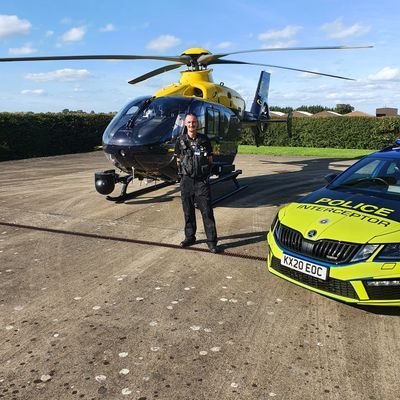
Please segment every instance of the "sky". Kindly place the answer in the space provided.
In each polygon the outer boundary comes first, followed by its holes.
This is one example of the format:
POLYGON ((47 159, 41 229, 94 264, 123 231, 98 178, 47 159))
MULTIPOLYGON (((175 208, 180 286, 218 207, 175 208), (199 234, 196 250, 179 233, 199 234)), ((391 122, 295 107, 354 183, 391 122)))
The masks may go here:
MULTIPOLYGON (((172 0, 135 1, 131 0, 70 0, 62 2, 51 0, 0 0, 0 57, 106 54, 121 54, 155 56, 175 56, 192 47, 200 47, 215 53, 271 48, 340 46, 374 46, 367 49, 292 51, 287 50, 239 54, 225 58, 229 59, 303 69, 353 78, 352 81, 319 76, 275 68, 245 65, 212 65, 214 81, 240 92, 250 109, 261 70, 271 72, 269 106, 298 107, 304 105, 320 105, 333 108, 338 104, 351 104, 356 110, 375 115, 376 108, 385 107, 400 108, 400 4, 397 0, 365 1, 345 0, 313 0, 300 2, 293 0, 281 0, 274 2, 263 0, 207 0, 187 2, 172 0)), ((0 112, 60 112, 65 109, 101 112, 116 112, 131 99, 143 95, 152 95, 160 88, 179 81, 181 68, 158 75, 135 85, 126 83, 131 79, 169 63, 164 61, 147 60, 114 61, 93 60, 55 61, 0 63, 0 112)))

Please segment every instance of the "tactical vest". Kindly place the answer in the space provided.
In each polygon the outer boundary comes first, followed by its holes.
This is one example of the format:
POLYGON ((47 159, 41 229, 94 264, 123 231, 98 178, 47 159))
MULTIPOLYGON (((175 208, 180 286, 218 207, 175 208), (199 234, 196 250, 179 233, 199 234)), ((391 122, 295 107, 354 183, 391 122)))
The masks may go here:
POLYGON ((179 143, 181 166, 181 170, 182 174, 196 179, 207 179, 210 173, 210 166, 208 160, 209 155, 207 152, 206 139, 198 135, 194 141, 190 140, 186 134, 184 134, 178 139, 179 143))

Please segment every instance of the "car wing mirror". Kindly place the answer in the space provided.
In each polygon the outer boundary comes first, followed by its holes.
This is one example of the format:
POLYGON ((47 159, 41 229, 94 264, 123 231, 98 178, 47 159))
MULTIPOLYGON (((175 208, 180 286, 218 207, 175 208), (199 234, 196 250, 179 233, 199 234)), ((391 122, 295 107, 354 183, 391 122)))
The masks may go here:
POLYGON ((338 173, 331 173, 324 176, 325 182, 326 180, 329 184, 330 183, 340 174, 338 173))

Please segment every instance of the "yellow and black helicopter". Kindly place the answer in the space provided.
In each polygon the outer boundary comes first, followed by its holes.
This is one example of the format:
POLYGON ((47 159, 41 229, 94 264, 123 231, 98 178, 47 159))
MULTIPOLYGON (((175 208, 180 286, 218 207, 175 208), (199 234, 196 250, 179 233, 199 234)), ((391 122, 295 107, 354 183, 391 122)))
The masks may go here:
MULTIPOLYGON (((153 95, 136 98, 126 104, 112 120, 104 132, 102 140, 103 150, 110 161, 123 175, 113 170, 95 173, 95 186, 97 191, 106 196, 114 191, 116 182, 122 184, 120 195, 115 197, 107 196, 108 199, 120 202, 137 195, 138 191, 127 193, 127 186, 135 179, 149 179, 160 182, 139 192, 151 190, 176 182, 179 178, 173 152, 177 137, 183 132, 185 115, 189 112, 196 114, 199 122, 199 131, 209 136, 213 146, 214 160, 212 175, 217 177, 209 183, 231 180, 235 183, 235 189, 227 195, 213 200, 214 203, 243 189, 236 180, 242 170, 235 170, 234 161, 237 152, 241 130, 247 126, 254 132, 256 145, 260 134, 265 132, 269 123, 278 121, 269 117, 268 97, 270 74, 264 71, 261 72, 255 96, 250 111, 246 111, 245 101, 239 93, 221 83, 213 83, 212 72, 207 66, 221 64, 230 64, 253 65, 296 71, 342 79, 353 80, 350 78, 302 69, 274 65, 224 59, 226 56, 257 52, 346 49, 365 48, 373 46, 330 46, 320 47, 269 48, 214 54, 203 48, 191 48, 176 56, 104 55, 51 56, 0 58, 0 62, 69 60, 155 60, 173 62, 129 81, 130 84, 135 84, 165 72, 186 66, 186 70, 181 72, 179 83, 174 83, 159 90, 153 95)), ((284 121, 290 123, 290 118, 284 121)))

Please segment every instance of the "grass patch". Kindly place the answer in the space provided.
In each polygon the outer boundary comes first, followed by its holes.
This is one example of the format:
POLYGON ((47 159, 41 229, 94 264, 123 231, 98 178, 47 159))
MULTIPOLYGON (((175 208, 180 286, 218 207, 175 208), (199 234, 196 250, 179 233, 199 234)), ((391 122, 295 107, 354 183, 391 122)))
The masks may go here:
POLYGON ((310 156, 334 158, 359 158, 375 151, 376 150, 356 149, 348 149, 326 148, 289 147, 264 146, 240 145, 239 148, 239 154, 254 154, 265 155, 288 156, 310 156))

